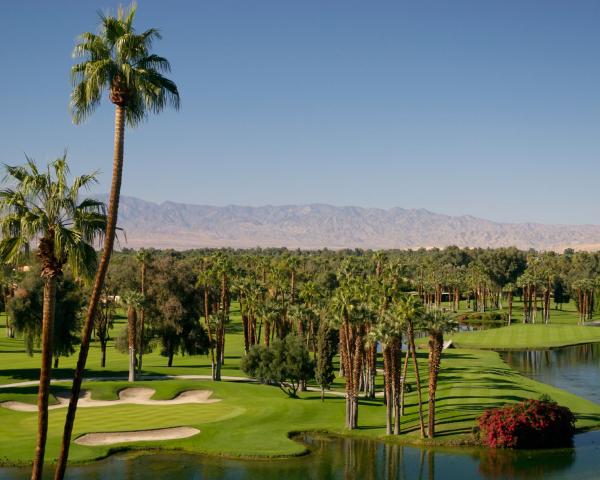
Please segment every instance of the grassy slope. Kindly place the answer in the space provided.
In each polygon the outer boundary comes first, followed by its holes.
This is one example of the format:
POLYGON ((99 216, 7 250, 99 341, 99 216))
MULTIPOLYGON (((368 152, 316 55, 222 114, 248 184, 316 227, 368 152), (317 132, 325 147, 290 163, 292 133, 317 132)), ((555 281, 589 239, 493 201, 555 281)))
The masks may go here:
POLYGON ((583 343, 600 342, 600 327, 586 327, 561 324, 512 324, 514 325, 494 329, 460 333, 454 334, 450 336, 456 346, 460 348, 512 349, 541 349, 583 343))
MULTIPOLYGON (((162 448, 179 448, 200 452, 232 456, 272 456, 301 454, 305 448, 287 438, 288 432, 302 430, 326 430, 343 434, 344 398, 330 397, 322 404, 317 393, 305 393, 300 400, 289 400, 278 388, 252 384, 225 382, 164 380, 136 383, 157 389, 156 399, 166 399, 191 388, 210 389, 222 401, 216 404, 159 406, 127 405, 80 409, 74 435, 95 431, 113 431, 186 425, 195 426, 201 430, 201 434, 184 440, 161 442, 162 448)), ((525 378, 510 369, 494 351, 457 349, 444 352, 438 395, 439 443, 457 442, 469 433, 477 417, 485 408, 548 394, 557 401, 572 408, 578 416, 578 428, 588 428, 600 425, 600 406, 555 388, 525 378)), ((0 408, 0 461, 7 463, 29 462, 32 457, 36 413, 22 413, 0 408)), ((2 338, 0 342, 0 383, 36 378, 39 355, 29 358, 24 354, 21 341, 2 338)), ((207 357, 177 357, 173 368, 167 369, 164 358, 155 353, 145 356, 145 374, 206 374, 211 370, 207 357)), ((384 437, 385 410, 379 398, 374 401, 361 401, 359 423, 361 427, 351 435, 384 437)), ((107 372, 99 371, 99 349, 92 349, 89 365, 93 368, 87 376, 112 375, 126 375, 127 356, 109 348, 107 372)), ((241 375, 238 367, 242 346, 238 320, 234 318, 227 339, 228 358, 224 374, 241 375)), ((419 442, 415 391, 407 396, 407 414, 403 421, 404 432, 399 441, 419 442)), ((55 458, 65 410, 55 410, 50 413, 48 460, 55 458)), ((94 398, 103 399, 117 398, 118 391, 129 384, 123 382, 85 382, 84 387, 92 390, 94 398)), ((36 387, 0 389, 0 401, 11 399, 35 403, 36 387)), ((73 445, 72 460, 81 461, 106 455, 111 450, 107 447, 85 447, 73 445)), ((548 343, 552 337, 548 326, 512 325, 510 329, 535 332, 534 337, 548 343)), ((591 331, 600 333, 600 328, 574 326, 576 317, 567 311, 564 315, 562 340, 568 332, 591 331)), ((68 376, 75 361, 71 359, 61 360, 63 367, 55 376, 59 378, 68 376)), ((489 343, 498 343, 504 329, 480 332, 490 335, 489 343)), ((419 352, 422 379, 426 377, 426 351, 419 352)), ((156 443, 137 443, 135 447, 156 446, 156 443)), ((479 331, 460 336, 478 338, 479 331)), ((409 368, 409 380, 415 376, 409 368)), ((339 378, 335 386, 343 386, 339 378)), ((509 342, 516 342, 516 336, 509 342)))

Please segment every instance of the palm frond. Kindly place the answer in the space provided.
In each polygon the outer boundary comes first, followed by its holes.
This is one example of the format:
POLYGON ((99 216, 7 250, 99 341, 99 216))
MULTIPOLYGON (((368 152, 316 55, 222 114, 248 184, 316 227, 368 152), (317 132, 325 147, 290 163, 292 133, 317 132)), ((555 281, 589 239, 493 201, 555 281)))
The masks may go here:
POLYGON ((142 58, 136 63, 135 68, 139 70, 152 70, 158 72, 170 72, 171 70, 170 62, 163 57, 159 56, 155 54, 151 54, 142 58))
POLYGON ((0 262, 10 264, 18 262, 23 254, 25 243, 21 237, 4 237, 0 242, 0 262))

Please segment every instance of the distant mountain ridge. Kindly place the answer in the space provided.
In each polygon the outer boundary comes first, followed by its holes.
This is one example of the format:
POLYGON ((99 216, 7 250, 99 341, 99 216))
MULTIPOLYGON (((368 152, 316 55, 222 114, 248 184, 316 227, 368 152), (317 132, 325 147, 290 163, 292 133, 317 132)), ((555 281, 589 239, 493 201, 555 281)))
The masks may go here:
MULTIPOLYGON (((120 236, 120 246, 133 248, 146 247, 186 249, 205 247, 232 247, 236 248, 279 247, 310 249, 328 248, 332 249, 349 248, 380 249, 458 246, 463 247, 491 247, 514 246, 524 249, 554 250, 561 251, 566 248, 593 250, 600 248, 600 225, 550 225, 534 223, 499 223, 467 215, 453 216, 438 214, 423 209, 340 207, 322 204, 249 207, 232 205, 223 207, 166 202, 159 204, 124 195, 121 199, 118 225, 125 231, 120 236)), ((108 196, 98 196, 105 202, 108 196)))

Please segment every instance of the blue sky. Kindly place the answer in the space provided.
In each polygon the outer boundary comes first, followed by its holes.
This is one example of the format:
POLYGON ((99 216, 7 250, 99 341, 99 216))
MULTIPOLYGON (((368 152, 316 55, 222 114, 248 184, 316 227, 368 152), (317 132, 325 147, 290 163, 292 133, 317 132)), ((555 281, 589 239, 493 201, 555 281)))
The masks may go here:
MULTIPOLYGON (((535 221, 551 223, 600 223, 600 2, 583 0, 374 1, 330 0, 148 1, 139 1, 137 28, 160 27, 164 38, 154 46, 156 52, 170 59, 183 102, 180 112, 169 111, 126 133, 126 163, 123 193, 154 201, 244 205, 312 203, 382 207, 417 207, 450 214, 469 214, 502 221, 535 221)), ((101 169, 99 191, 107 191, 112 158, 113 108, 107 101, 84 125, 73 126, 68 111, 70 54, 78 33, 97 29, 97 9, 114 11, 119 2, 65 1, 4 3, 0 19, 0 45, 3 60, 0 91, 0 162, 20 163, 25 152, 42 162, 54 158, 67 148, 75 172, 101 169)))

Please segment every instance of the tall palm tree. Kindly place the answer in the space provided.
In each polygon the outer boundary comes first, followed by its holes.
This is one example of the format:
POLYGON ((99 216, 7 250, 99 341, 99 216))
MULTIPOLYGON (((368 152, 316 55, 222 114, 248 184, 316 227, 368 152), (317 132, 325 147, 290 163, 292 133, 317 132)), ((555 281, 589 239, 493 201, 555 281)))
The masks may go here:
POLYGON ((137 345, 138 329, 138 317, 137 312, 143 308, 143 297, 140 292, 134 291, 124 293, 123 300, 127 308, 128 345, 129 357, 129 363, 128 382, 135 382, 137 345))
POLYGON ((437 309, 432 309, 424 314, 422 318, 422 325, 429 335, 429 387, 428 391, 429 395, 428 404, 428 437, 432 439, 435 435, 435 408, 436 392, 444 340, 444 333, 451 331, 455 328, 456 323, 453 317, 447 313, 437 309))
POLYGON ((380 344, 382 348, 384 371, 384 387, 386 403, 386 435, 399 434, 400 425, 399 412, 399 363, 398 359, 401 342, 402 333, 401 326, 397 321, 396 316, 391 309, 379 322, 373 325, 367 336, 366 342, 368 346, 375 344, 380 344), (393 427, 397 426, 398 431, 393 427))
POLYGON ((333 313, 339 322, 340 341, 340 357, 345 379, 346 407, 346 427, 352 430, 358 427, 358 396, 360 384, 360 377, 363 371, 364 355, 364 342, 366 334, 366 323, 372 319, 365 301, 366 296, 363 284, 349 276, 335 292, 330 305, 333 313))
POLYGON ((46 169, 40 169, 29 157, 25 166, 5 166, 7 187, 0 192, 0 208, 2 212, 0 227, 3 239, 0 243, 0 261, 7 263, 17 262, 29 248, 30 241, 38 241, 37 255, 42 266, 43 290, 42 334, 41 340, 42 352, 38 401, 38 429, 32 479, 40 479, 42 474, 48 425, 48 401, 51 370, 53 332, 57 286, 57 280, 62 275, 65 264, 70 267, 75 277, 92 277, 97 265, 96 251, 93 246, 107 226, 103 203, 89 199, 80 200, 80 192, 96 181, 96 173, 75 177, 70 185, 68 179, 69 171, 65 155, 49 164, 46 169))
POLYGON ((71 98, 71 109, 74 122, 79 123, 88 117, 100 103, 104 92, 108 92, 109 99, 115 106, 115 127, 112 184, 109 198, 107 227, 103 249, 84 323, 79 356, 72 387, 71 397, 66 418, 60 454, 56 468, 55 479, 62 480, 66 469, 71 438, 96 310, 99 302, 115 239, 123 165, 124 132, 126 123, 134 127, 144 120, 150 112, 159 113, 168 105, 179 109, 179 93, 176 84, 162 75, 171 70, 168 60, 150 52, 153 40, 162 38, 157 29, 151 28, 138 34, 133 26, 136 10, 133 4, 127 13, 120 7, 116 16, 101 14, 99 33, 84 32, 73 52, 74 56, 84 60, 71 68, 74 87, 71 98))
MULTIPOLYGON (((424 438, 425 434, 424 421, 423 417, 422 396, 419 370, 415 342, 415 321, 418 321, 423 313, 423 308, 418 298, 414 296, 408 296, 398 300, 396 308, 397 314, 399 319, 404 322, 407 335, 408 349, 411 353, 415 376, 415 380, 418 397, 418 408, 420 432, 421 438, 424 438)), ((401 388, 404 389, 404 384, 401 388)))
POLYGON ((151 251, 144 249, 140 249, 136 254, 136 258, 140 264, 140 277, 141 282, 140 284, 141 288, 140 292, 142 301, 140 305, 139 314, 139 325, 140 329, 139 336, 138 372, 141 373, 142 369, 143 354, 145 346, 144 344, 145 314, 145 309, 144 304, 146 292, 146 281, 147 267, 152 257, 151 251))
POLYGON ((512 283, 510 282, 503 286, 503 292, 507 294, 508 310, 508 325, 511 325, 512 321, 513 307, 513 296, 516 289, 516 286, 512 283))
POLYGON ((229 320, 230 302, 230 278, 233 268, 230 258, 221 252, 217 252, 214 257, 214 266, 217 278, 220 284, 219 309, 216 316, 216 364, 214 380, 221 381, 221 368, 224 362, 225 334, 225 327, 229 320))
POLYGON ((213 326, 211 322, 210 295, 212 286, 215 282, 215 273, 211 267, 208 256, 207 258, 203 259, 201 270, 198 275, 196 286, 203 290, 203 312, 209 340, 209 346, 211 358, 211 378, 215 380, 216 369, 215 356, 215 343, 213 337, 213 326))

